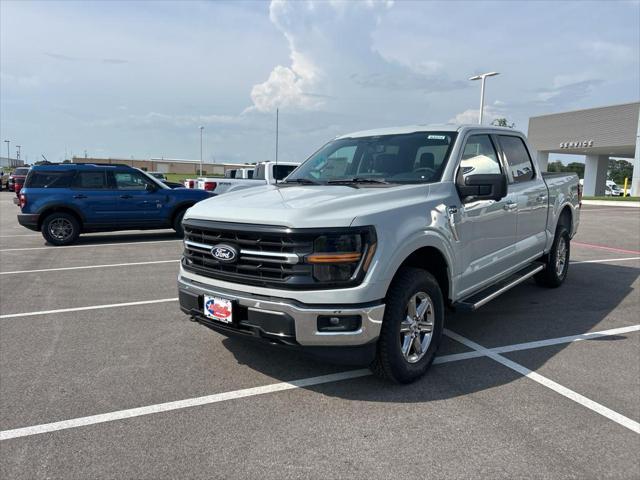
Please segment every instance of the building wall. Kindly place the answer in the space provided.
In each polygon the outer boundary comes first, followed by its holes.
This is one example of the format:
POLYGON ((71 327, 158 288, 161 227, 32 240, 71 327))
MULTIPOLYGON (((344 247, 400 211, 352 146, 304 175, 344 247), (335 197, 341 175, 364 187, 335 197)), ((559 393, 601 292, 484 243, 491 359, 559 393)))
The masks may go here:
MULTIPOLYGON (((73 157, 72 163, 94 163, 117 164, 123 164, 148 171, 160 171, 164 173, 168 173, 183 174, 193 176, 198 176, 199 170, 199 162, 181 162, 157 160, 125 159, 96 158, 73 157)), ((203 163, 203 171, 210 175, 223 175, 225 170, 225 164, 219 164, 203 163)))
POLYGON ((528 140, 536 151, 553 151, 557 153, 580 154, 610 154, 614 152, 609 147, 614 147, 616 156, 633 157, 635 148, 640 106, 640 102, 625 104, 533 117, 529 121, 528 140), (580 143, 572 146, 571 142, 580 143))

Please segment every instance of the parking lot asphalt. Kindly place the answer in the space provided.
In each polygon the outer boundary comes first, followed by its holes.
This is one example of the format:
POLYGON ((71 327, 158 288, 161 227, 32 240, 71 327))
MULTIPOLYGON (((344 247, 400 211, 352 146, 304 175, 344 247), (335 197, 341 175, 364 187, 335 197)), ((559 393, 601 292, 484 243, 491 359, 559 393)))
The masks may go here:
POLYGON ((580 231, 572 243, 570 275, 561 289, 547 290, 527 281, 474 313, 452 313, 447 316, 448 331, 435 364, 423 379, 409 386, 390 385, 360 370, 322 362, 292 352, 225 337, 189 321, 178 309, 175 283, 181 244, 170 231, 84 235, 76 247, 49 248, 39 234, 18 226, 11 192, 0 192, 0 477, 5 478, 396 478, 404 475, 419 478, 640 478, 640 448, 640 208, 583 207, 580 231))

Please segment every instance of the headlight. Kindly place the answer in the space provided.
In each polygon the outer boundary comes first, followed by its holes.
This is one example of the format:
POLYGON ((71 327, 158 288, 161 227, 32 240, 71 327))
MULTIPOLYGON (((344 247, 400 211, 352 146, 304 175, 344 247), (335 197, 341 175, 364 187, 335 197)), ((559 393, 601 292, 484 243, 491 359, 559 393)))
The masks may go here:
POLYGON ((314 242, 314 252, 306 257, 306 262, 313 265, 313 276, 316 281, 326 283, 354 281, 361 272, 365 272, 368 266, 375 248, 375 231, 371 226, 362 229, 358 229, 353 233, 330 233, 317 237, 314 242))

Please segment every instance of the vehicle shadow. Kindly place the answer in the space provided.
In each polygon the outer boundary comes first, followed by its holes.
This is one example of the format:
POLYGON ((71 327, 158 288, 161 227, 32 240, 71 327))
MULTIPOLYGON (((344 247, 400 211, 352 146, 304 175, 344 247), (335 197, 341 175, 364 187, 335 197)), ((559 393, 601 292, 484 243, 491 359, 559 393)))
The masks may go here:
MULTIPOLYGON (((555 289, 545 289, 530 281, 518 286, 474 313, 449 313, 445 320, 447 328, 485 347, 494 347, 567 336, 630 325, 633 320, 621 321, 610 315, 629 295, 635 295, 632 286, 640 274, 640 268, 595 264, 572 264, 568 279, 562 287, 555 289)), ((372 376, 312 386, 304 388, 331 396, 354 400, 377 402, 424 402, 452 398, 510 383, 522 376, 483 356, 473 359, 433 365, 425 377, 410 385, 398 386, 372 376)), ((237 361, 279 381, 288 381, 354 369, 329 364, 306 356, 301 353, 275 348, 238 338, 225 338, 222 343, 235 357, 237 361)), ((560 344, 535 350, 527 367, 535 370, 566 348, 568 344, 560 344)), ((470 350, 445 336, 439 354, 443 355, 470 350)), ((625 334, 584 341, 617 342, 625 338, 625 334)), ((636 307, 628 299, 624 308, 632 312, 636 307)))
MULTIPOLYGON (((132 233, 128 233, 129 231, 117 233, 110 232, 108 233, 92 233, 82 234, 74 245, 94 245, 120 243, 128 243, 153 241, 174 240, 180 240, 183 238, 178 236, 176 232, 172 230, 151 230, 149 231, 132 231, 132 233)), ((47 245, 52 245, 47 242, 44 243, 47 245)))

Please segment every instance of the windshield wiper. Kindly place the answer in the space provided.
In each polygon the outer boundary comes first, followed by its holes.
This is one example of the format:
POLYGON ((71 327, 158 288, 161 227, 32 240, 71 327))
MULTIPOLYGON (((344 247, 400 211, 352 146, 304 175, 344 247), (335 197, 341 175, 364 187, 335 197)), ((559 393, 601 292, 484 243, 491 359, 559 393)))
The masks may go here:
POLYGON ((326 183, 331 184, 354 184, 358 183, 363 184, 390 184, 383 179, 370 178, 358 177, 353 177, 355 178, 341 179, 331 180, 326 183))
POLYGON ((284 182, 281 183, 295 183, 307 185, 320 185, 321 183, 317 181, 307 178, 297 178, 293 179, 289 179, 284 182))

